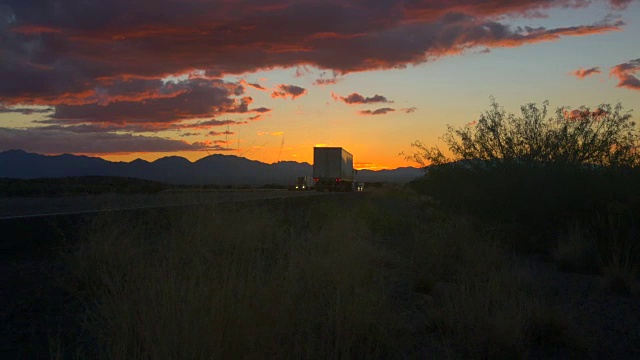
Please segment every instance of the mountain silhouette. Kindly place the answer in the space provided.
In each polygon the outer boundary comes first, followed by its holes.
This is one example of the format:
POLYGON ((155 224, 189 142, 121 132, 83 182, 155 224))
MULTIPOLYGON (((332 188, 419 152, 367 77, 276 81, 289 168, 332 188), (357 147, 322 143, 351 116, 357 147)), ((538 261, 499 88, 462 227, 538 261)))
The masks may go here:
MULTIPOLYGON (((312 164, 287 161, 270 164, 231 155, 214 154, 192 162, 182 157, 176 156, 163 157, 152 162, 138 159, 128 162, 112 162, 100 158, 67 154, 52 156, 30 153, 20 150, 10 150, 0 153, 0 178, 32 179, 37 178, 55 178, 77 176, 107 176, 126 177, 158 181, 174 184, 216 184, 220 185, 235 184, 258 185, 273 183, 278 184, 293 184, 298 176, 312 176, 312 164)), ((410 181, 423 174, 419 168, 404 167, 399 169, 374 171, 370 170, 359 170, 355 179, 359 182, 387 182, 402 183, 410 181)))

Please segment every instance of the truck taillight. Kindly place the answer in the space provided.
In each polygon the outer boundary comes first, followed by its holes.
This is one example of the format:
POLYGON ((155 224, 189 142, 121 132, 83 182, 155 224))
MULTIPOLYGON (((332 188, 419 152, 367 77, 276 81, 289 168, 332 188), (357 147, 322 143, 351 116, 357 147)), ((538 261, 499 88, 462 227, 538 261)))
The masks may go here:
POLYGON ((336 178, 335 180, 336 182, 340 182, 342 180, 340 178, 336 178))
POLYGON ((318 182, 319 178, 313 178, 314 183, 315 182, 318 182))

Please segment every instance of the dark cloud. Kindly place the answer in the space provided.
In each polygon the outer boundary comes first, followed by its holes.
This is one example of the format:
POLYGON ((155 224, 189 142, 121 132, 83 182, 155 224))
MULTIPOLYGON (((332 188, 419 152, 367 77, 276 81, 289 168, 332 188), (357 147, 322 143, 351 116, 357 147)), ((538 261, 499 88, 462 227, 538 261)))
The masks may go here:
POLYGON ((360 104, 383 103, 393 103, 385 97, 377 94, 371 97, 365 97, 357 93, 353 93, 345 97, 339 96, 333 93, 331 94, 335 101, 340 100, 347 104, 360 104))
POLYGON ((623 87, 634 90, 640 90, 640 79, 634 75, 640 71, 640 58, 638 59, 632 60, 626 63, 619 64, 612 68, 610 72, 610 76, 616 77, 619 81, 616 87, 623 87))
POLYGON ((230 125, 237 125, 246 124, 246 121, 225 120, 221 120, 211 119, 213 120, 201 121, 194 123, 183 124, 179 124, 178 127, 182 129, 188 128, 192 128, 205 129, 210 127, 230 125))
POLYGON ((337 83, 341 81, 342 80, 339 76, 339 72, 335 71, 332 72, 330 77, 328 77, 328 73, 326 71, 322 71, 319 76, 313 83, 313 85, 319 86, 332 85, 337 83))
POLYGON ((412 107, 408 108, 404 108, 399 110, 402 111, 408 114, 408 113, 412 113, 416 111, 418 109, 415 107, 412 107))
POLYGON ((572 75, 580 79, 582 79, 589 76, 601 73, 601 71, 599 67, 593 67, 586 69, 580 68, 570 73, 570 75, 572 75))
MULTIPOLYGON (((201 69, 207 77, 253 72, 262 69, 295 66, 301 69, 311 66, 343 73, 376 69, 398 68, 477 48, 511 47, 544 41, 553 41, 565 36, 581 36, 617 30, 623 25, 619 21, 595 23, 591 25, 530 29, 514 28, 497 21, 512 16, 531 16, 557 8, 586 7, 589 0, 540 0, 498 1, 468 0, 439 2, 390 0, 349 2, 302 0, 293 2, 274 0, 268 4, 255 0, 183 0, 96 1, 84 2, 73 0, 46 1, 5 0, 0 16, 0 34, 2 50, 0 101, 11 104, 36 103, 45 105, 91 103, 98 101, 94 89, 101 86, 101 80, 123 78, 156 79, 201 69)), ((629 1, 613 0, 609 3, 616 8, 623 8, 629 1)))
POLYGON ((235 133, 236 132, 226 131, 220 132, 212 131, 211 131, 206 135, 211 136, 229 135, 234 135, 235 133))
POLYGON ((220 151, 225 149, 211 143, 205 142, 198 142, 190 143, 179 140, 172 140, 159 137, 139 136, 128 134, 100 133, 79 133, 61 130, 45 130, 37 128, 25 129, 18 129, 0 128, 0 151, 15 149, 21 149, 26 151, 47 154, 75 153, 90 154, 103 154, 145 152, 170 152, 206 150, 213 151, 220 151))
POLYGON ((36 108, 16 107, 6 106, 0 103, 0 113, 17 113, 25 115, 40 114, 44 114, 53 112, 55 110, 52 108, 36 108))
POLYGON ((304 88, 298 86, 292 85, 280 84, 282 85, 278 85, 277 89, 271 93, 271 97, 276 98, 286 98, 290 96, 292 100, 303 95, 307 94, 307 90, 304 88))
POLYGON ((343 79, 337 78, 319 78, 315 80, 314 79, 313 85, 320 86, 328 85, 332 85, 337 83, 341 81, 343 79))
POLYGON ((180 134, 181 137, 198 136, 201 134, 199 133, 192 133, 186 132, 188 133, 184 133, 180 134))
POLYGON ((244 113, 249 111, 248 106, 254 100, 250 97, 231 98, 242 93, 237 87, 226 83, 201 79, 193 79, 177 83, 169 83, 151 91, 159 96, 142 97, 143 92, 132 90, 132 95, 128 96, 126 91, 118 91, 119 99, 115 100, 106 91, 104 96, 106 100, 95 103, 78 105, 57 105, 51 118, 65 123, 105 122, 110 123, 170 123, 183 120, 213 116, 224 113, 244 113), (131 99, 133 95, 137 99, 131 99))
MULTIPOLYGON (((456 1, 402 0, 351 1, 281 0, 136 0, 85 1, 71 0, 4 0, 0 5, 0 100, 5 112, 48 115, 49 132, 60 131, 76 134, 178 130, 190 121, 227 114, 267 112, 265 107, 250 108, 254 99, 245 95, 245 87, 268 90, 258 83, 221 81, 225 75, 242 75, 268 69, 293 67, 304 77, 312 67, 333 73, 332 78, 321 74, 314 85, 334 84, 338 77, 351 72, 400 68, 470 51, 553 41, 569 36, 585 36, 619 30, 624 24, 616 15, 587 25, 550 28, 513 27, 509 25, 511 17, 539 17, 556 8, 577 8, 589 6, 589 0, 460 0, 456 1), (31 105, 54 108, 50 113, 29 110, 31 105), (178 80, 166 82, 168 76, 181 76, 178 80)), ((305 88, 282 84, 271 95, 294 99, 307 93, 305 88)), ((633 87, 635 76, 627 71, 619 86, 633 87)), ((621 10, 629 4, 630 0, 609 0, 611 8, 621 10)))
POLYGON ((386 114, 390 112, 394 112, 396 110, 392 108, 378 108, 380 109, 372 110, 374 111, 368 110, 360 111, 359 114, 362 115, 382 115, 386 114))
POLYGON ((217 120, 213 119, 211 120, 192 122, 170 123, 138 123, 134 124, 120 123, 97 123, 89 124, 61 125, 57 124, 58 120, 48 120, 34 121, 35 123, 46 124, 55 124, 38 127, 44 130, 59 130, 68 131, 76 133, 95 133, 118 132, 138 133, 143 132, 175 131, 191 129, 200 129, 204 130, 215 127, 230 125, 237 125, 246 124, 246 121, 224 120, 217 120))

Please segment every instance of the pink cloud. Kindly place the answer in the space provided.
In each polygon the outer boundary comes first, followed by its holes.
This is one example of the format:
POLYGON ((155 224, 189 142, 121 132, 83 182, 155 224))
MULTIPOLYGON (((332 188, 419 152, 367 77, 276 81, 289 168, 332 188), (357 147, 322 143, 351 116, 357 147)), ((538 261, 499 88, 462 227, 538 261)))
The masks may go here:
POLYGON ((640 58, 638 59, 632 60, 626 63, 619 64, 613 67, 610 72, 610 76, 617 78, 619 81, 616 87, 622 87, 634 90, 640 90, 640 79, 634 75, 640 71, 640 58))
POLYGON ((359 114, 362 115, 383 115, 395 111, 395 109, 391 108, 378 108, 380 109, 372 110, 374 111, 368 110, 360 111, 359 114))
POLYGON ((572 75, 580 79, 584 79, 586 77, 601 73, 601 71, 599 67, 594 67, 586 69, 580 68, 570 73, 570 75, 572 75))

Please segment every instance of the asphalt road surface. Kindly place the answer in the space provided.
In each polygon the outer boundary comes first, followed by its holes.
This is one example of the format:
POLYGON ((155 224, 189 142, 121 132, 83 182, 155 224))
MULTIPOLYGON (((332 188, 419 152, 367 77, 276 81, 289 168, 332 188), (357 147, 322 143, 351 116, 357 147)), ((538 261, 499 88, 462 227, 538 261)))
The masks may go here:
POLYGON ((198 192, 188 191, 172 191, 155 194, 109 194, 54 197, 22 197, 0 198, 0 220, 5 220, 23 218, 94 213, 108 211, 131 210, 213 204, 217 203, 287 198, 305 196, 314 196, 322 194, 314 191, 307 191, 303 192, 282 190, 219 190, 198 192))

